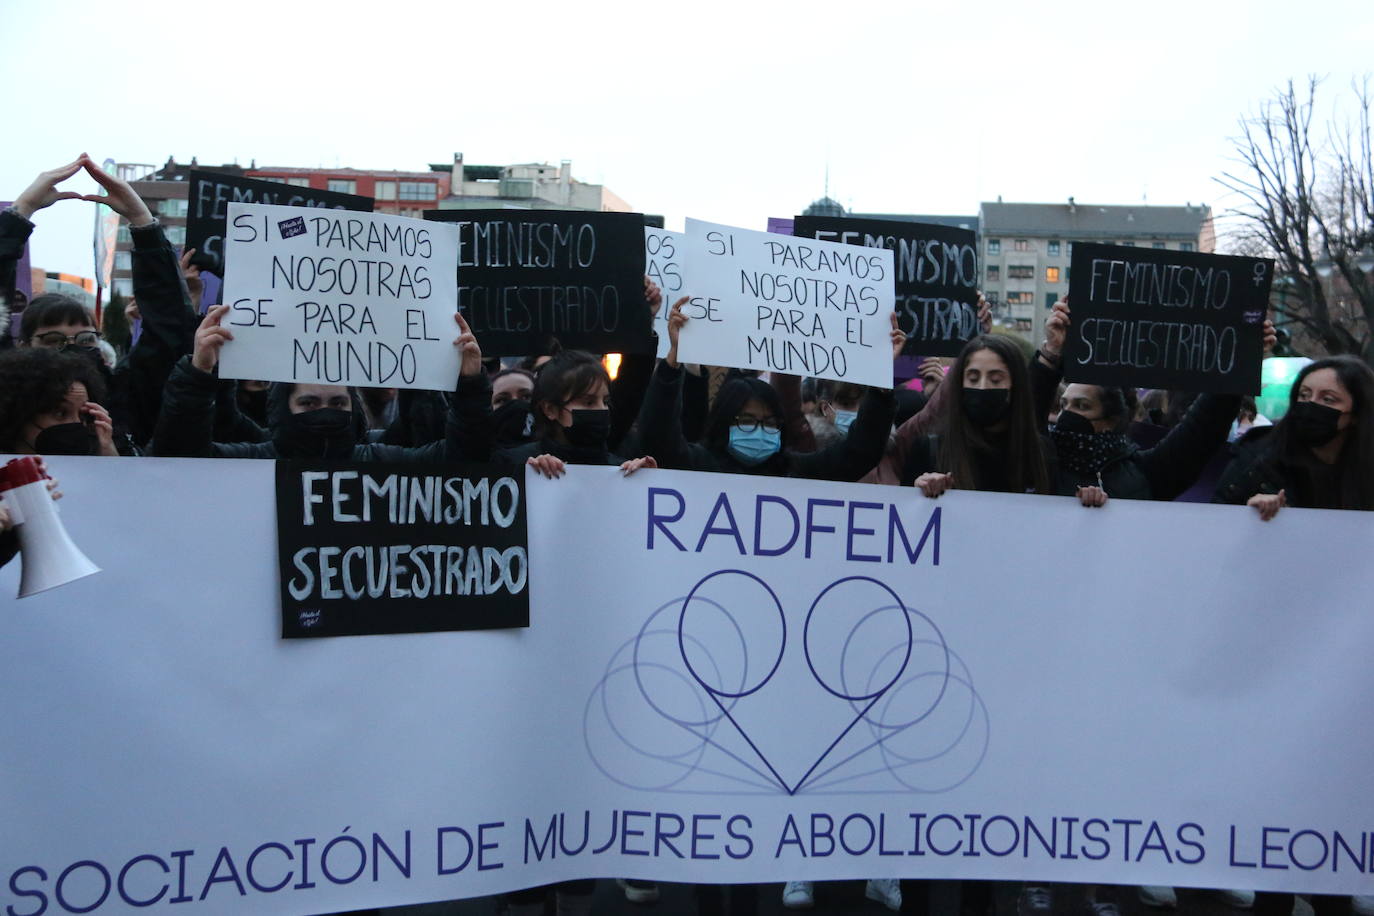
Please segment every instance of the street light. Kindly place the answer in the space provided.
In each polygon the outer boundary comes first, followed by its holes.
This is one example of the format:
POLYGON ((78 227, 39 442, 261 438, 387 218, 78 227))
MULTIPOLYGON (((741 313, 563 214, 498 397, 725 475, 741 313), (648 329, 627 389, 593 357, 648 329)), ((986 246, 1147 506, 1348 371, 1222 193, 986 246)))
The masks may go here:
POLYGON ((1360 271, 1364 273, 1369 273, 1374 270, 1374 246, 1366 245, 1359 252, 1355 258, 1355 264, 1360 271))

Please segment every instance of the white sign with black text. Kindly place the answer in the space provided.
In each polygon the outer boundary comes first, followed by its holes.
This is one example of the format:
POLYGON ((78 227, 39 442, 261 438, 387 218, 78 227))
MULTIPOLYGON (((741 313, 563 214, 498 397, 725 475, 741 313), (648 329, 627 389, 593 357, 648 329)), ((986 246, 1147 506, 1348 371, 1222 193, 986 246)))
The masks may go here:
POLYGON ((229 203, 223 303, 231 307, 223 322, 235 337, 223 347, 220 363, 221 377, 322 384, 452 390, 460 361, 452 342, 456 337, 458 227, 386 214, 245 203, 229 203))
POLYGON ((884 388, 892 386, 891 316, 894 306, 893 253, 886 249, 871 249, 738 228, 687 219, 685 237, 686 295, 693 297, 683 311, 690 317, 679 338, 680 361, 833 379, 884 388))

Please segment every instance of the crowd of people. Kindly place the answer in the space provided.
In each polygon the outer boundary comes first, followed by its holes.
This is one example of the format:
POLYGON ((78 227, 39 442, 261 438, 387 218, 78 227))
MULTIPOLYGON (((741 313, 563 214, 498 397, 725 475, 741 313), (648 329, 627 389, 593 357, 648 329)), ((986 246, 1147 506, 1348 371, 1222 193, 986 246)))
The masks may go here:
MULTIPOLYGON (((953 489, 1067 496, 1094 510, 1116 499, 1206 500, 1252 507, 1236 524, 1272 519, 1285 507, 1374 510, 1374 370, 1353 356, 1312 360, 1296 376, 1283 417, 1261 423, 1252 400, 1230 395, 1148 392, 1062 381, 1062 353, 1073 318, 1068 301, 1055 304, 1039 347, 1030 355, 1010 336, 993 332, 989 306, 980 303, 981 330, 952 361, 925 359, 916 380, 885 389, 685 364, 677 358, 686 298, 669 307, 666 357, 626 354, 613 377, 601 355, 560 348, 555 340, 523 358, 491 359, 461 315, 454 316, 460 368, 451 391, 439 392, 228 380, 216 373, 220 349, 234 338, 223 305, 199 302, 202 284, 188 252, 178 252, 134 189, 84 156, 63 167, 42 173, 0 219, 0 366, 0 452, 19 454, 488 462, 529 466, 546 477, 561 477, 568 464, 618 465, 626 474, 654 467, 909 486, 932 500, 953 489), (129 225, 137 340, 125 354, 111 352, 90 309, 64 295, 40 295, 25 303, 16 293, 15 270, 37 211, 68 199, 101 200, 129 225), (101 195, 79 195, 56 186, 82 169, 102 187, 101 195)), ((506 895, 509 916, 542 914, 550 892, 566 916, 590 912, 594 881, 578 881, 506 895)), ((697 895, 701 912, 749 912, 756 904, 756 887, 701 888, 697 895)), ((1227 902, 1269 915, 1291 913, 1293 896, 1231 891, 1227 902)), ((867 884, 867 896, 894 910, 902 908, 901 882, 878 877, 867 884)), ((1047 887, 1027 887, 1019 896, 1022 916, 1050 913, 1054 901, 1047 887)), ((993 899, 984 884, 964 887, 965 914, 983 916, 993 899)), ((801 879, 782 889, 784 906, 812 907, 814 888, 801 879)), ((0 509, 0 564, 17 550, 11 520, 0 509)), ((659 891, 648 882, 624 881, 627 899, 650 905, 659 891)), ((1173 906, 1172 888, 1140 888, 1145 903, 1173 906)), ((656 315, 665 306, 660 290, 646 278, 644 307, 656 315)), ((1315 898, 1318 916, 1345 911, 1345 898, 1315 898)), ((1107 916, 1115 907, 1084 887, 1084 904, 1107 916)), ((907 343, 893 316, 890 344, 895 358, 907 343)), ((1357 913, 1374 914, 1374 898, 1354 898, 1357 913)), ((1265 323, 1266 349, 1273 344, 1273 326, 1265 323)))

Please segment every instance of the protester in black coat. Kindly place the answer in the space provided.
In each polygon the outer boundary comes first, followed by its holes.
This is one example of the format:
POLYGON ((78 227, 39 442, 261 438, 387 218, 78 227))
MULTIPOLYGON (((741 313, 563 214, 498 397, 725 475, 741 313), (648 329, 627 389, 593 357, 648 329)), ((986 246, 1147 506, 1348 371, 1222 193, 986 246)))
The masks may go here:
MULTIPOLYGON (((165 381, 177 359, 189 351, 198 319, 192 309, 178 256, 149 209, 128 183, 103 171, 85 154, 68 165, 40 174, 9 208, 0 213, 0 289, 12 286, 16 262, 35 226, 30 220, 34 212, 66 199, 99 201, 108 205, 128 222, 133 246, 130 252, 134 294, 142 317, 142 334, 127 356, 110 373, 95 347, 71 347, 83 351, 107 378, 108 406, 116 429, 116 442, 122 454, 133 454, 151 438, 165 381), (103 195, 86 195, 57 190, 56 185, 83 169, 106 191, 103 195)), ((59 331, 71 337, 78 330, 97 330, 83 306, 68 297, 39 296, 26 308, 20 346, 44 346, 43 335, 59 331)), ((69 347, 69 341, 55 346, 69 347)))
POLYGON ((269 400, 269 418, 274 420, 271 440, 263 442, 216 443, 211 439, 215 417, 216 369, 220 348, 233 334, 220 323, 230 307, 217 304, 210 309, 195 335, 194 354, 178 363, 168 382, 153 444, 153 454, 188 457, 273 458, 323 458, 359 461, 428 461, 451 460, 487 461, 491 452, 489 436, 490 386, 481 366, 480 348, 463 319, 456 315, 462 334, 454 341, 461 354, 461 368, 449 414, 446 439, 415 448, 366 442, 366 428, 351 392, 341 385, 275 385, 269 400))
MULTIPOLYGON (((869 389, 845 438, 826 448, 807 453, 789 450, 785 411, 777 392, 768 384, 756 378, 737 378, 725 383, 716 396, 700 443, 687 442, 682 425, 682 390, 684 373, 677 359, 678 335, 688 319, 677 303, 668 320, 669 351, 655 371, 640 411, 638 423, 640 448, 667 468, 855 481, 875 467, 883 456, 895 411, 895 400, 890 389, 869 389)), ((906 337, 894 324, 893 345, 899 350, 906 337)))
POLYGON ((951 488, 1014 493, 1049 493, 1049 478, 1028 375, 1021 351, 1005 337, 981 334, 971 339, 956 358, 947 381, 950 400, 936 433, 912 441, 900 483, 918 486, 927 496, 935 497, 951 488))
MULTIPOLYGON (((1052 473, 1052 491, 1064 496, 1095 488, 1103 504, 1108 497, 1171 501, 1193 484, 1217 448, 1224 444, 1240 405, 1240 395, 1201 394, 1176 426, 1153 448, 1141 449, 1125 435, 1133 416, 1125 392, 1117 388, 1071 382, 1062 394, 1057 422, 1048 429, 1050 450, 1047 457, 1052 473)), ((1061 354, 1071 320, 1068 303, 1060 300, 1046 326, 1046 338, 1031 365, 1031 382, 1036 394, 1036 418, 1048 416, 1061 376, 1061 354)), ((1273 325, 1265 322, 1265 349, 1273 345, 1273 325)))
POLYGON ((1285 504, 1308 508, 1374 510, 1374 370, 1353 356, 1336 356, 1312 362, 1303 368, 1292 385, 1288 411, 1276 426, 1255 428, 1237 444, 1237 454, 1218 483, 1214 502, 1254 506, 1266 522, 1285 504))
POLYGON ((528 464, 547 477, 560 477, 567 464, 617 465, 628 474, 641 467, 657 467, 652 456, 630 460, 611 452, 609 443, 613 424, 609 398, 610 378, 600 360, 591 353, 564 349, 540 367, 531 394, 531 408, 534 419, 534 440, 517 446, 496 450, 495 461, 511 464, 528 464))

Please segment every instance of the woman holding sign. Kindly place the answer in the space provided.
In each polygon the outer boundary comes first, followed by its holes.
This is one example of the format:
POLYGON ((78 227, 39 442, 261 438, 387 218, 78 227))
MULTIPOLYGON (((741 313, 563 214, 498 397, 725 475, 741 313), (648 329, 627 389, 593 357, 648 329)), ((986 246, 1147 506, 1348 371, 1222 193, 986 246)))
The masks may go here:
POLYGON ((1252 505, 1264 521, 1271 520, 1285 504, 1311 508, 1374 510, 1374 370, 1354 356, 1342 355, 1314 361, 1303 368, 1292 385, 1288 412, 1275 426, 1254 428, 1238 445, 1238 454, 1220 480, 1214 502, 1252 505))
POLYGON ((167 382, 152 448, 155 455, 185 457, 349 459, 355 461, 398 461, 487 460, 489 453, 490 383, 482 369, 480 346, 461 315, 454 315, 461 334, 453 343, 460 351, 460 370, 449 412, 446 439, 413 448, 365 441, 367 427, 353 392, 345 386, 296 383, 274 383, 269 394, 269 418, 273 423, 270 441, 222 443, 212 441, 218 381, 215 373, 222 345, 233 338, 233 332, 221 323, 231 307, 212 305, 195 334, 193 354, 178 362, 167 382))
MULTIPOLYGON (((823 449, 808 453, 791 450, 784 407, 776 389, 757 378, 735 378, 724 384, 713 401, 701 443, 688 443, 683 432, 681 403, 684 372, 677 358, 680 331, 689 319, 681 310, 689 300, 686 296, 674 304, 668 320, 669 350, 654 372, 639 415, 638 424, 643 448, 657 456, 661 467, 846 481, 856 481, 879 463, 885 449, 896 404, 891 390, 870 389, 845 437, 823 449)), ((905 334, 897 327, 894 315, 891 336, 895 356, 905 343, 905 334)))
MULTIPOLYGON (((1057 422, 1049 428, 1052 492, 1062 495, 1078 495, 1085 505, 1104 506, 1109 496, 1171 501, 1190 488, 1217 449, 1223 446, 1242 399, 1238 395, 1200 394, 1182 420, 1153 448, 1141 450, 1125 434, 1132 418, 1123 389, 1071 382, 1063 391, 1057 422)), ((1067 301, 1057 302, 1045 329, 1045 339, 1031 366, 1031 380, 1036 392, 1036 419, 1047 416, 1061 376, 1061 354, 1072 318, 1067 301)), ((1277 337, 1272 322, 1264 322, 1264 351, 1271 349, 1277 337)))

